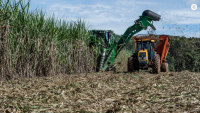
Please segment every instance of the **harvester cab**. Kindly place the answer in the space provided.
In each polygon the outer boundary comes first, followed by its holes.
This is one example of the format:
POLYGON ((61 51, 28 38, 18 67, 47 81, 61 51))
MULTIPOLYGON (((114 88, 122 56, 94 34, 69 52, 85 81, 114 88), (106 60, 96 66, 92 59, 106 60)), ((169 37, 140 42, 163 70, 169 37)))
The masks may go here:
POLYGON ((92 33, 90 44, 90 46, 92 46, 96 43, 100 43, 100 45, 106 47, 107 48, 114 44, 116 44, 115 38, 113 36, 110 31, 106 30, 91 30, 91 35, 92 33))

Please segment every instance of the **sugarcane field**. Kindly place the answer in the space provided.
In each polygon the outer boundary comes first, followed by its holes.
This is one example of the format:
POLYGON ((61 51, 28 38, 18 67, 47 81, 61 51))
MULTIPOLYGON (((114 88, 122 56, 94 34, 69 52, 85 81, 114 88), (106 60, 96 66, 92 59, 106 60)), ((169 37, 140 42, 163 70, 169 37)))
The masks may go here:
POLYGON ((116 1, 112 0, 108 1, 103 0, 98 2, 89 0, 83 1, 77 0, 71 1, 57 0, 59 1, 47 0, 0 0, 0 95, 0 113, 104 113, 160 113, 164 112, 177 113, 200 113, 200 31, 199 10, 196 6, 200 3, 196 1, 175 1, 179 5, 174 4, 173 0, 166 1, 150 0, 151 1, 143 0, 139 1, 133 0, 116 1))

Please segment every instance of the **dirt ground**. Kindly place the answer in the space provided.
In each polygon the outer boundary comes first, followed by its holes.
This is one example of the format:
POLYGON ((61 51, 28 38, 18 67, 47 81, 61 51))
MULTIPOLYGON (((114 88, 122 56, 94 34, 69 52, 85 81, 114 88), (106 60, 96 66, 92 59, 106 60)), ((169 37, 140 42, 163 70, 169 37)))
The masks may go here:
POLYGON ((13 81, 4 82, 0 82, 0 113, 7 112, 5 113, 14 112, 50 112, 54 113, 63 112, 74 112, 89 113, 96 112, 113 113, 111 112, 123 113, 127 112, 128 113, 133 112, 137 113, 150 112, 190 112, 194 113, 196 112, 200 113, 200 74, 186 71, 181 72, 169 72, 158 74, 152 74, 148 72, 122 73, 107 72, 101 73, 93 73, 77 75, 60 75, 48 77, 26 78, 20 78, 13 81))

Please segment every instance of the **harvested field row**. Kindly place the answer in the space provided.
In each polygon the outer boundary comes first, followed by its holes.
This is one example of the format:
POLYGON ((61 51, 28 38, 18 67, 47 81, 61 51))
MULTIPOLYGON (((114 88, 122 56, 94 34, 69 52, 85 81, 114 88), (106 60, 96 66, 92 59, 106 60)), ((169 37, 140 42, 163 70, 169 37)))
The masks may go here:
POLYGON ((181 72, 170 72, 158 74, 150 74, 149 72, 129 73, 114 73, 110 72, 102 73, 95 73, 76 75, 61 75, 49 77, 26 78, 22 78, 11 81, 5 82, 0 82, 0 112, 31 112, 87 112, 120 112, 118 113, 127 112, 182 112, 186 111, 195 112, 200 112, 200 78, 199 73, 193 73, 186 71, 181 72))

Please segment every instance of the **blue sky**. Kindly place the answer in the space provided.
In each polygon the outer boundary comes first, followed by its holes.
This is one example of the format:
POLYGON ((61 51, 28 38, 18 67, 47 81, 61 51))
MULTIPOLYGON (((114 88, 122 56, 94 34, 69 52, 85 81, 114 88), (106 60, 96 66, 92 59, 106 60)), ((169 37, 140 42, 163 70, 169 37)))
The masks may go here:
MULTIPOLYGON (((90 26, 91 25, 90 29, 97 29, 112 30, 119 35, 123 34, 128 27, 134 24, 134 21, 139 18, 144 10, 151 10, 156 13, 160 14, 162 19, 159 21, 154 22, 154 25, 157 29, 155 33, 160 34, 177 35, 189 37, 196 37, 200 38, 200 0, 31 0, 31 8, 32 10, 37 8, 42 9, 50 16, 54 13, 57 18, 61 19, 65 19, 68 21, 72 20, 76 20, 77 18, 81 18, 86 20, 90 26), (191 7, 192 4, 197 4, 198 7, 197 10, 192 10, 191 7)), ((138 34, 146 34, 148 30, 144 30, 138 34)))

